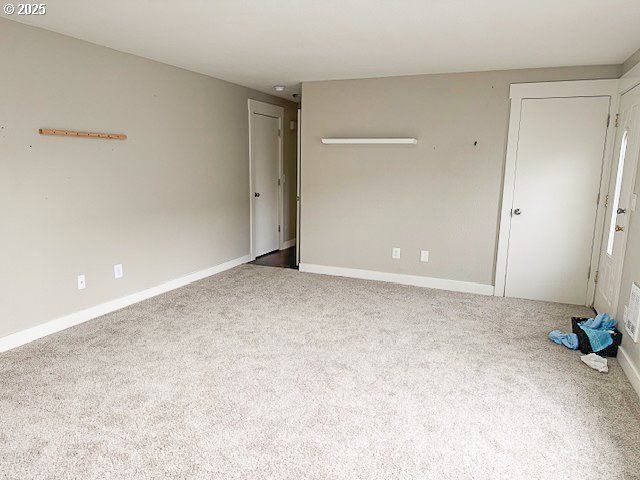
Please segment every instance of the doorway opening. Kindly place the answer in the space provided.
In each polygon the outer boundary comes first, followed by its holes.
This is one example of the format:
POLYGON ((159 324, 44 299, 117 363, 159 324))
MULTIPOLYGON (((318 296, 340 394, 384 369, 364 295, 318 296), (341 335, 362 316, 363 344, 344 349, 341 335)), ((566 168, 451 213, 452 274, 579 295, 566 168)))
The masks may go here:
POLYGON ((292 267, 296 267, 294 231, 289 210, 295 207, 295 202, 291 202, 290 191, 295 188, 295 174, 291 175, 285 163, 285 140, 285 111, 283 107, 249 99, 248 103, 249 123, 249 161, 250 187, 249 191, 250 211, 250 256, 253 263, 258 265, 292 267))

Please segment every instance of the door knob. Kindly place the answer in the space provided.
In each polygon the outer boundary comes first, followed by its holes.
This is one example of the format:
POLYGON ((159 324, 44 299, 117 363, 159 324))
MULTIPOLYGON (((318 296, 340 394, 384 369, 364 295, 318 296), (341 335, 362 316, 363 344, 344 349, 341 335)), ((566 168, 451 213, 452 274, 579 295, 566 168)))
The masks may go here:
POLYGON ((254 197, 260 197, 260 193, 256 192, 254 193, 254 197))
POLYGON ((514 211, 513 209, 513 214, 515 215, 519 215, 521 214, 521 210, 519 209, 515 209, 514 211))
POLYGON ((617 214, 624 214, 626 213, 626 209, 620 208, 617 209, 617 214))
POLYGON ((615 226, 615 231, 617 232, 624 231, 624 228, 622 226, 618 225, 615 226))

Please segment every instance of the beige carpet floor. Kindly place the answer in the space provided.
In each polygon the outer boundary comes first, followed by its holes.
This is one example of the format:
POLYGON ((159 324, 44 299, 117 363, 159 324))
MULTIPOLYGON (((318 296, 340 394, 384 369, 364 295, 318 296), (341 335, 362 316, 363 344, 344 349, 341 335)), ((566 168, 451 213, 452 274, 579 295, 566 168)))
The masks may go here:
POLYGON ((579 354, 553 344, 545 337, 552 328, 569 329, 571 315, 590 312, 582 307, 472 295, 301 273, 291 270, 245 265, 0 355, 0 478, 23 479, 451 479, 599 480, 640 478, 640 403, 616 360, 610 360, 610 374, 601 374, 580 363, 579 354))

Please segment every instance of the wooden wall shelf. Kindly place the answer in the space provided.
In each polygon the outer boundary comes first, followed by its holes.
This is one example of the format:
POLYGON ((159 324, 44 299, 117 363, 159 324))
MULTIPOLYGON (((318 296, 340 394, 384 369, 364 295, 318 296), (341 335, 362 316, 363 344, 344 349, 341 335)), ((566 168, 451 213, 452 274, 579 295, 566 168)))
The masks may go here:
POLYGON ((39 129, 39 133, 43 135, 49 135, 62 136, 75 137, 94 138, 109 139, 124 140, 128 137, 124 134, 101 133, 97 132, 83 132, 63 130, 53 129, 39 129))
POLYGON ((322 138, 321 140, 323 144, 358 144, 363 145, 386 144, 417 144, 417 138, 322 138))

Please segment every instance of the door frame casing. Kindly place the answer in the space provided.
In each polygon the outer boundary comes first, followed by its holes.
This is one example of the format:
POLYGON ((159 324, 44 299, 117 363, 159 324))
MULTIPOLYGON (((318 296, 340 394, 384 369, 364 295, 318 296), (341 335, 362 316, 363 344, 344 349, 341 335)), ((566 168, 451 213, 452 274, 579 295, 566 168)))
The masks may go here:
POLYGON ((610 97, 609 108, 609 124, 607 128, 603 153, 602 171, 600 185, 600 193, 595 221, 591 257, 591 270, 587 286, 585 305, 592 306, 595 290, 595 276, 598 263, 604 225, 604 198, 608 185, 615 138, 615 126, 612 120, 617 112, 619 100, 618 90, 619 80, 588 80, 530 83, 510 84, 510 99, 511 103, 504 174, 500 220, 499 224, 498 243, 495 267, 494 296, 505 296, 508 253, 516 173, 517 151, 520 129, 522 101, 528 99, 585 97, 610 97))
POLYGON ((619 81, 619 91, 620 95, 621 95, 634 88, 640 84, 640 62, 622 76, 619 81))
POLYGON ((301 170, 302 160, 301 156, 302 148, 302 133, 301 114, 302 116, 301 108, 297 108, 297 121, 296 128, 297 142, 296 175, 296 237, 295 241, 296 245, 296 256, 295 263, 297 267, 300 263, 300 256, 301 216, 301 170))
POLYGON ((278 137, 278 176, 279 180, 278 191, 278 222, 280 229, 278 236, 278 249, 283 249, 284 245, 284 220, 285 216, 284 207, 284 186, 285 182, 284 173, 284 108, 280 106, 275 105, 252 99, 248 99, 249 144, 249 193, 250 215, 249 223, 250 239, 250 249, 249 253, 251 261, 255 260, 254 247, 254 212, 255 208, 254 187, 254 178, 255 174, 254 169, 254 134, 255 130, 254 121, 254 114, 264 115, 278 119, 279 136, 278 137))

